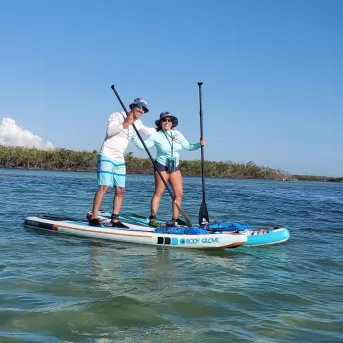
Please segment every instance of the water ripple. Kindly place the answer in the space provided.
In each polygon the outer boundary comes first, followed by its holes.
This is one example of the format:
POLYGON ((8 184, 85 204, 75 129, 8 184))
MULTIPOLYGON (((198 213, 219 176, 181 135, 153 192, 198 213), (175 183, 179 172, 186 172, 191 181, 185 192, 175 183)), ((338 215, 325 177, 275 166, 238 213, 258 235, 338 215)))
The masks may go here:
MULTIPOLYGON (((206 342, 338 342, 343 340, 342 326, 343 311, 342 300, 343 260, 341 252, 343 188, 341 184, 313 182, 279 182, 259 180, 206 179, 207 203, 211 219, 247 222, 255 226, 285 226, 291 231, 291 239, 283 244, 258 248, 241 248, 217 251, 189 251, 100 241, 22 229, 25 216, 46 213, 84 218, 85 213, 90 209, 96 187, 94 173, 11 170, 2 169, 1 173, 0 191, 4 198, 2 213, 0 249, 2 258, 0 266, 0 341, 9 342, 206 342)), ((147 215, 153 187, 152 175, 130 175, 123 211, 147 215)), ((185 178, 185 194, 183 208, 194 216, 196 222, 201 199, 201 178, 185 178)), ((166 194, 162 200, 160 210, 161 217, 170 215, 170 197, 166 194)), ((105 199, 103 209, 111 209, 113 193, 105 199)))

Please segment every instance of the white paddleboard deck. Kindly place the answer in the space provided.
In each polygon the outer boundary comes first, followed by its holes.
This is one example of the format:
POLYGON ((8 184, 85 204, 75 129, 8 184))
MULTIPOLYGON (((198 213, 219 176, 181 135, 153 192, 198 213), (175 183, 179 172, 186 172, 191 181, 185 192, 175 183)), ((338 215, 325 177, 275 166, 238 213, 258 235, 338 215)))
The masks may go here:
POLYGON ((247 241, 247 237, 239 233, 232 233, 196 234, 192 235, 186 234, 166 234, 151 232, 151 228, 147 228, 129 223, 125 223, 130 229, 124 229, 105 226, 97 227, 89 226, 87 222, 83 221, 59 219, 50 219, 47 217, 32 216, 25 219, 24 224, 25 227, 55 232, 65 234, 92 238, 109 240, 121 242, 134 243, 159 246, 168 246, 178 248, 205 249, 215 249, 234 248, 242 245, 247 241))

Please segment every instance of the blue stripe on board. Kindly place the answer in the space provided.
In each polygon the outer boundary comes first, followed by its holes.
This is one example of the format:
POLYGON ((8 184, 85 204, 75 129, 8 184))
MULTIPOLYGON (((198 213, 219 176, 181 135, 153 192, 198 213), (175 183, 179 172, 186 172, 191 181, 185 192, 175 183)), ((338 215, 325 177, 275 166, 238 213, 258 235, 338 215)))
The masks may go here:
POLYGON ((171 237, 171 245, 178 245, 178 238, 173 237, 172 239, 171 237))

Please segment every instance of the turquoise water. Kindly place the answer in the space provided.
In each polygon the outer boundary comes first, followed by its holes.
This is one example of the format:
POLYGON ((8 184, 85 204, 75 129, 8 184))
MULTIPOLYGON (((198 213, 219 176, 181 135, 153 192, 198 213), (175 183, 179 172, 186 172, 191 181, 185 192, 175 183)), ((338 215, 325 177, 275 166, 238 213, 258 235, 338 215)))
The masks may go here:
MULTIPOLYGON (((343 223, 343 185, 338 183, 318 182, 288 182, 224 179, 206 179, 206 201, 211 219, 240 221, 259 226, 285 226, 291 231, 291 239, 283 244, 258 248, 241 248, 216 251, 194 251, 108 242, 23 229, 23 220, 27 215, 52 214, 83 217, 91 207, 96 187, 96 177, 93 173, 0 169, 0 192, 2 200, 0 228, 0 342, 7 342, 280 342, 343 342, 343 268, 342 245, 343 223)), ((123 211, 148 215, 150 196, 153 190, 152 175, 129 175, 123 211)), ((201 201, 201 178, 184 178, 185 194, 182 208, 196 220, 201 201)), ((159 213, 164 217, 170 215, 170 197, 166 192, 159 213)), ((107 195, 102 209, 111 210, 112 193, 107 195)))

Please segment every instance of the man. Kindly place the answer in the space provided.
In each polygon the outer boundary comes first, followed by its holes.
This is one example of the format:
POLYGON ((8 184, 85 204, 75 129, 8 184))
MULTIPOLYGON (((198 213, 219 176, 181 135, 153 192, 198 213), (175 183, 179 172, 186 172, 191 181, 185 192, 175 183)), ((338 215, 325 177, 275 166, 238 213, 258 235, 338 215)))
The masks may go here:
POLYGON ((98 212, 106 193, 110 187, 115 187, 115 194, 113 202, 113 210, 111 218, 112 227, 127 228, 125 224, 121 223, 118 218, 123 200, 125 190, 126 168, 124 154, 130 140, 135 140, 135 131, 132 125, 133 123, 138 131, 143 134, 150 135, 155 132, 154 128, 145 127, 139 118, 144 114, 148 112, 147 102, 141 98, 136 98, 130 106, 131 111, 126 116, 125 112, 114 112, 109 118, 106 136, 99 153, 99 158, 97 168, 97 180, 99 188, 95 195, 93 203, 92 215, 89 221, 89 226, 100 226, 100 222, 98 217, 98 212))

